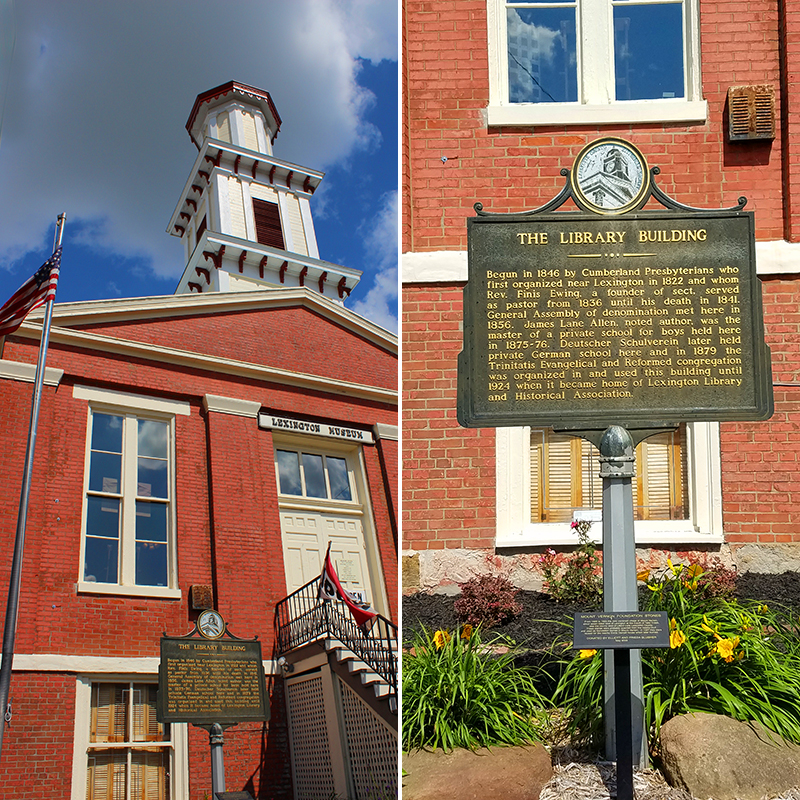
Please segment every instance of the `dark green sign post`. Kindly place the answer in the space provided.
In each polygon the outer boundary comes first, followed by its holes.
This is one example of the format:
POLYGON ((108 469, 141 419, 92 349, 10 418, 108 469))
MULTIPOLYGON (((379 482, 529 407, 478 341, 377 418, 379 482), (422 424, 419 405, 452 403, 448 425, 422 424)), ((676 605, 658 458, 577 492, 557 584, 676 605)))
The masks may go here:
MULTIPOLYGON (((603 506, 604 612, 637 612, 632 484, 635 446, 641 440, 683 422, 768 419, 773 409, 770 355, 764 340, 760 282, 756 274, 753 214, 744 211, 745 199, 729 210, 692 209, 668 197, 655 184, 658 168, 649 169, 641 152, 627 141, 609 138, 589 144, 578 155, 560 194, 540 209, 518 214, 493 214, 476 205, 477 216, 468 220, 469 279, 464 291, 464 341, 458 364, 457 414, 460 424, 467 427, 550 426, 590 440, 600 450, 603 506), (556 211, 571 200, 579 211, 556 211), (642 209, 654 200, 662 205, 659 210, 642 209)), ((635 647, 630 661, 632 700, 632 736, 635 762, 647 757, 642 715, 641 662, 635 647)), ((614 704, 614 662, 606 656, 606 745, 609 759, 617 755, 614 704)))

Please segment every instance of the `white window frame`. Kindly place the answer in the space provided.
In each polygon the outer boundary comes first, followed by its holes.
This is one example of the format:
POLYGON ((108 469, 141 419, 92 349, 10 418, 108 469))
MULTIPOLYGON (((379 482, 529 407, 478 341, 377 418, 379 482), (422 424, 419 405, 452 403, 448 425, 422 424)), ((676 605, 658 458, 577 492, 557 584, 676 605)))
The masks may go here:
MULTIPOLYGON (((88 401, 81 527, 81 546, 77 587, 79 592, 98 594, 128 595, 169 599, 181 599, 181 591, 178 585, 176 527, 175 432, 175 415, 190 415, 189 403, 79 386, 74 386, 73 397, 88 401), (135 585, 135 502, 123 503, 120 539, 120 567, 117 584, 84 581, 89 471, 91 452, 92 417, 94 413, 122 416, 130 420, 152 419, 167 423, 169 427, 169 498, 167 552, 167 587, 135 585)), ((126 466, 134 456, 123 441, 123 483, 126 466)), ((135 471, 131 480, 135 481, 135 471)))
POLYGON ((685 84, 685 98, 615 101, 613 17, 613 0, 578 0, 577 21, 578 77, 578 101, 570 103, 510 103, 508 89, 506 0, 487 0, 489 87, 488 125, 493 126, 509 125, 653 123, 658 122, 704 123, 708 115, 707 102, 701 97, 699 0, 684 0, 685 84))
MULTIPOLYGON (((108 674, 82 675, 76 677, 75 706, 75 723, 73 741, 73 765, 70 800, 85 800, 87 793, 87 768, 89 751, 95 743, 90 743, 91 717, 92 685, 96 683, 157 683, 157 675, 125 674, 108 674)), ((170 745, 163 745, 170 748, 170 800, 186 800, 189 795, 188 766, 188 725, 184 723, 170 723, 170 745)), ((136 743, 145 746, 148 743, 136 743)))
MULTIPOLYGON (((635 522, 635 540, 637 544, 715 544, 724 542, 722 522, 722 498, 719 423, 707 422, 686 424, 686 451, 689 516, 684 520, 641 520, 635 522)), ((568 523, 531 523, 530 465, 530 427, 496 428, 496 514, 496 548, 550 545, 575 545, 576 538, 568 523)), ((596 541, 601 541, 601 515, 595 511, 585 516, 596 521, 589 535, 596 541)))

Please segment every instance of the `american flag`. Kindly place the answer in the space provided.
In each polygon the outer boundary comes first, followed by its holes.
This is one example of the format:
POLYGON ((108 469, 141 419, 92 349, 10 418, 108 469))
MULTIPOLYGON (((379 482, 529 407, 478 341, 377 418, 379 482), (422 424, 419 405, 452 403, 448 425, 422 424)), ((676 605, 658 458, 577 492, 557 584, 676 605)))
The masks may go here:
POLYGON ((55 296, 59 272, 61 253, 60 246, 42 267, 18 289, 0 309, 0 337, 13 333, 22 323, 29 312, 55 296))

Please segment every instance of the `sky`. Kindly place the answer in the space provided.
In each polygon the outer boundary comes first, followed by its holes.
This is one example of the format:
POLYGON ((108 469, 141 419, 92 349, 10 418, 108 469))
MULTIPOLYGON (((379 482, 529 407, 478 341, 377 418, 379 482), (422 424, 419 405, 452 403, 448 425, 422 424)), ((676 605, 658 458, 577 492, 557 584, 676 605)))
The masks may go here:
POLYGON ((67 213, 57 302, 173 294, 185 266, 181 240, 165 232, 197 153, 184 127, 197 94, 232 80, 269 91, 283 122, 273 150, 276 158, 327 173, 311 202, 321 259, 365 273, 346 305, 390 331, 397 332, 398 112, 398 3, 387 0, 0 0, 0 302, 4 302, 51 254, 57 215, 67 213))

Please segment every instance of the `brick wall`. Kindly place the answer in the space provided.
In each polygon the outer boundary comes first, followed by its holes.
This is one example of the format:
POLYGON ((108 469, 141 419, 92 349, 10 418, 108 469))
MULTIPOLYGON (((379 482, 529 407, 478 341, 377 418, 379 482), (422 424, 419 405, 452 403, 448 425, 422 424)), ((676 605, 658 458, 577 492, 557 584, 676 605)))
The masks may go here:
MULTIPOLYGON (((474 215, 473 204, 479 200, 487 210, 507 212, 535 208, 554 197, 565 183, 559 169, 570 166, 583 145, 602 136, 620 136, 640 147, 651 166, 660 166, 659 187, 685 204, 713 208, 733 206, 741 194, 748 198, 748 209, 756 212, 758 239, 771 239, 783 237, 783 141, 727 144, 726 101, 728 86, 749 83, 770 83, 776 86, 778 108, 781 104, 779 57, 780 22, 775 0, 751 3, 701 2, 703 95, 710 108, 705 125, 587 126, 487 127, 483 118, 489 98, 485 0, 448 1, 406 0, 406 87, 407 163, 404 172, 405 210, 403 251, 466 250, 466 218, 474 215)), ((797 12, 783 14, 797 34, 797 12)))
MULTIPOLYGON (((269 411, 370 428, 377 423, 397 425, 396 406, 352 395, 266 382, 235 370, 224 372, 69 346, 54 336, 47 367, 65 370, 60 386, 44 388, 29 510, 16 653, 158 658, 161 633, 177 635, 189 632, 198 613, 189 607, 189 588, 195 584, 213 585, 217 606, 237 636, 260 638, 264 659, 274 659, 274 608, 286 592, 271 430, 259 429, 257 420, 203 409, 205 393, 254 401, 269 411), (77 593, 87 427, 87 401, 73 398, 75 384, 189 402, 191 414, 175 418, 177 549, 180 600, 77 593)), ((271 312, 203 317, 96 327, 96 332, 131 340, 173 346, 243 361, 248 359, 345 381, 394 388, 398 362, 390 352, 302 307, 271 312)), ((69 787, 72 775, 75 675, 12 673, 15 718, 0 769, 9 797, 39 797, 42 785, 69 787), (29 795, 22 790, 31 772, 37 775, 29 795)), ((272 678, 272 720, 267 724, 242 724, 226 732, 225 762, 229 788, 248 788, 254 797, 291 798, 291 782, 282 679, 272 678)), ((4 446, 4 467, 0 490, 0 553, 12 553, 33 384, 0 379, 0 438, 4 446)), ((383 442, 363 450, 378 539, 378 549, 394 619, 397 613, 396 509, 397 505, 397 443, 383 442)), ((192 800, 201 800, 210 789, 208 733, 189 728, 189 763, 192 800)), ((19 334, 7 340, 4 359, 35 364, 38 343, 19 334)), ((0 586, 8 587, 10 558, 0 560, 0 586)))
POLYGON ((456 417, 456 364, 461 345, 462 292, 460 286, 406 286, 402 310, 403 350, 403 508, 402 525, 404 548, 417 550, 467 547, 484 548, 493 546, 495 533, 494 434, 493 429, 466 429, 459 426, 456 417))
MULTIPOLYGON (((639 146, 651 166, 659 166, 658 187, 684 204, 707 208, 731 207, 742 194, 755 214, 757 240, 800 241, 800 204, 797 193, 800 176, 800 96, 797 85, 800 62, 800 8, 770 0, 749 3, 700 0, 702 91, 710 112, 704 125, 679 124, 487 127, 485 117, 489 96, 485 0, 405 0, 404 201, 403 249, 407 252, 466 250, 466 219, 474 215, 473 203, 480 200, 487 210, 505 212, 533 209, 552 199, 565 184, 559 169, 570 166, 583 145, 602 136, 619 136, 639 146), (779 133, 774 141, 727 143, 727 90, 732 85, 765 83, 775 86, 779 133)), ((494 431, 463 431, 455 421, 456 356, 461 347, 461 285, 457 283, 405 284, 403 293, 404 457, 403 547, 414 552, 449 547, 494 548, 494 431), (471 474, 466 497, 458 497, 458 470, 471 474)), ((767 340, 772 349, 776 413, 768 423, 723 424, 721 428, 725 536, 733 549, 751 542, 776 544, 800 542, 796 462, 800 386, 797 382, 800 286, 791 275, 762 278, 767 340)))

